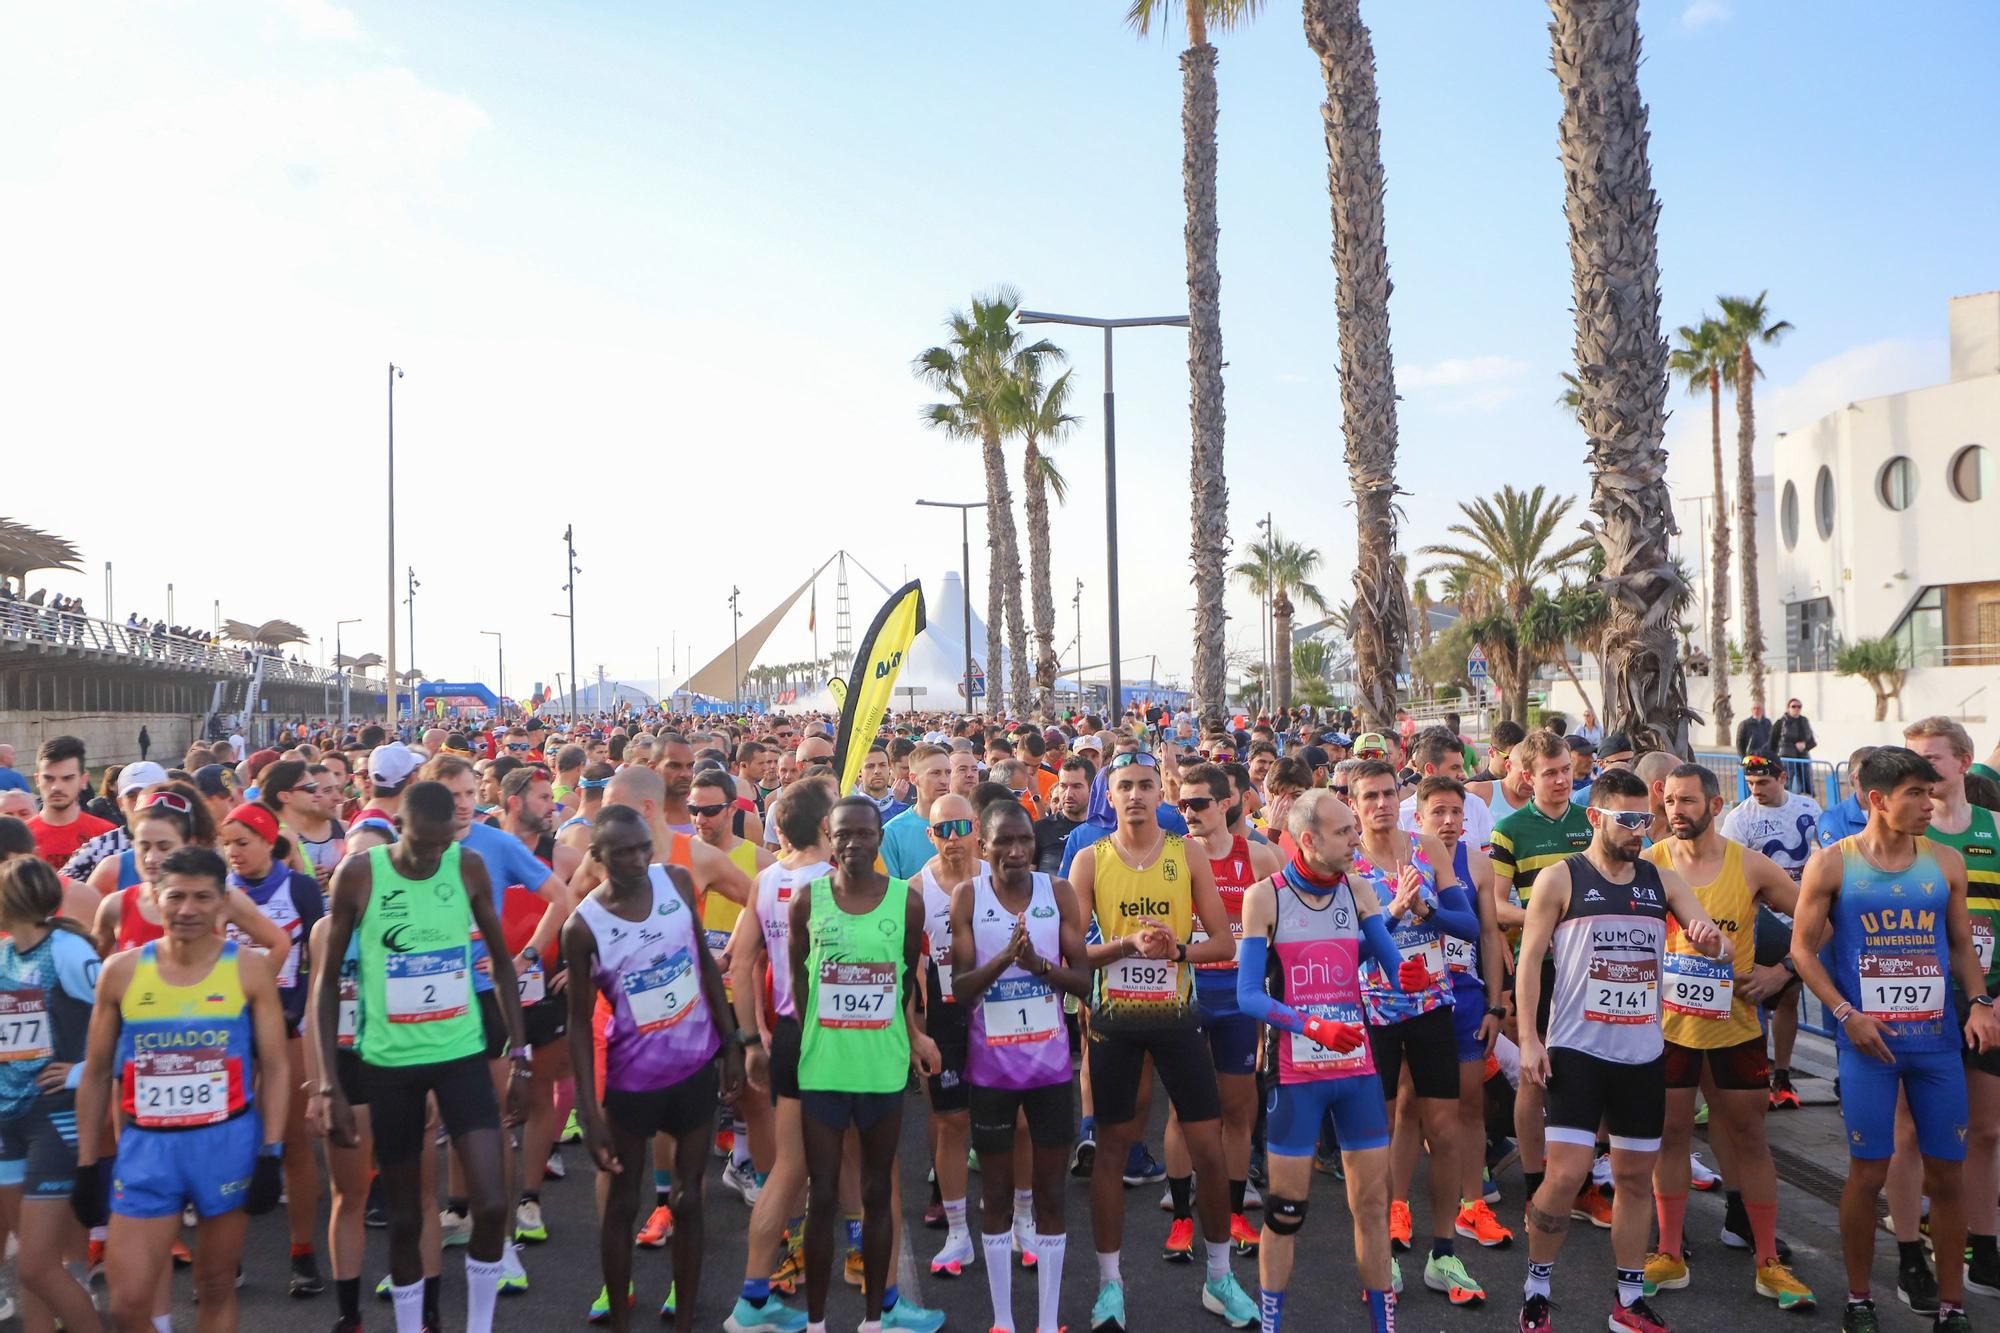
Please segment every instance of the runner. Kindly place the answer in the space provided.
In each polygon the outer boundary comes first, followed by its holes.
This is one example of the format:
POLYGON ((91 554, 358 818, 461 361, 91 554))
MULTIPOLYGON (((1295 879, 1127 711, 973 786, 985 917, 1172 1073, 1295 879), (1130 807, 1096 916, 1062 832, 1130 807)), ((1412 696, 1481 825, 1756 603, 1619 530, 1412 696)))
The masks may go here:
POLYGON ((1015 1244, 1017 1121, 1025 1120, 1032 1149, 1034 1224, 1032 1246, 1038 1286, 1038 1333, 1060 1333, 1058 1308, 1066 1245, 1063 1173, 1076 1123, 1067 1039, 1056 989, 1081 998, 1089 985, 1082 909, 1068 883, 1033 870, 1035 829, 1017 804, 1001 801, 988 806, 981 816, 981 846, 988 868, 954 888, 951 902, 952 978, 956 1001, 969 1011, 968 1079, 974 1149, 980 1156, 984 1198, 982 1240, 996 1331, 1014 1333, 1009 1256, 1015 1244))
MULTIPOLYGON (((1520 1323, 1523 1333, 1551 1329, 1550 1282, 1580 1187, 1588 1184, 1600 1124, 1608 1129, 1613 1187, 1611 1236, 1618 1296, 1608 1321, 1613 1333, 1663 1333, 1667 1326, 1645 1303, 1644 1289, 1651 1178, 1660 1146, 1665 1104, 1665 1054, 1659 1015, 1659 986, 1669 917, 1678 924, 1690 947, 1705 957, 1732 962, 1731 944, 1678 875, 1641 858, 1641 849, 1652 818, 1646 784, 1627 769, 1612 768, 1597 775, 1586 816, 1593 833, 1588 849, 1543 868, 1528 904, 1516 984, 1522 1013, 1536 1012, 1549 955, 1555 970, 1547 1044, 1523 1021, 1519 1043, 1523 1084, 1548 1088, 1547 1173, 1528 1205, 1529 1259, 1520 1323)), ((1537 753, 1537 806, 1502 821, 1495 848, 1509 823, 1525 817, 1542 818, 1544 754, 1537 753)))
MULTIPOLYGON (((1137 1094, 1149 1057, 1179 1118, 1195 1170, 1212 1181, 1228 1179, 1221 1142, 1219 1094, 1208 1043, 1200 1031, 1189 964, 1222 961, 1230 952, 1229 920, 1204 857, 1190 857, 1182 838, 1159 827, 1158 811, 1162 793, 1157 762, 1151 753, 1135 751, 1115 756, 1106 771, 1107 795, 1117 826, 1073 861, 1071 880, 1079 897, 1092 911, 1102 942, 1089 948, 1094 980, 1088 1053, 1098 1144, 1091 1180, 1093 1233, 1100 1271, 1100 1289, 1091 1314, 1091 1329, 1125 1333, 1124 1285, 1120 1268, 1123 1225, 1122 1171, 1131 1143, 1144 1129, 1137 1119, 1137 1094), (1196 918, 1209 936, 1198 944, 1189 943, 1196 918)), ((1207 1252, 1201 1305, 1239 1329, 1257 1321, 1257 1309, 1229 1270, 1230 1236, 1228 1195, 1212 1188, 1197 1197, 1207 1252)))
MULTIPOLYGON (((456 797, 445 784, 420 780, 403 795, 403 838, 342 862, 333 879, 326 957, 344 956, 350 939, 358 936, 361 985, 355 1026, 360 1086, 370 1107, 383 1194, 389 1216, 390 1267, 397 1333, 421 1333, 423 1296, 420 1158, 429 1143, 425 1107, 432 1096, 454 1149, 466 1163, 472 1232, 467 1255, 468 1333, 491 1333, 494 1304, 505 1268, 508 1205, 497 1107, 486 1065, 484 1029, 472 996, 474 930, 489 938, 503 934, 486 865, 479 856, 466 856, 456 834, 456 797)), ((519 1118, 529 1061, 512 960, 502 952, 491 959, 512 1076, 508 1090, 508 1119, 519 1118)), ((318 975, 312 995, 322 1071, 337 1068, 340 995, 337 971, 318 975)), ((315 1084, 333 1144, 358 1146, 352 1107, 339 1083, 315 1084)))
MULTIPOLYGON (((1814 828, 1822 810, 1810 796, 1787 790, 1783 767, 1776 761, 1754 753, 1742 759, 1742 773, 1750 795, 1729 811, 1722 822, 1722 835, 1770 858, 1797 883, 1816 842, 1814 828)), ((1800 988, 1792 987, 1766 1006, 1772 1011, 1771 1036, 1773 1056, 1768 1098, 1771 1109, 1793 1110, 1800 1104, 1789 1075, 1799 1018, 1800 988)), ((1765 909, 1758 912, 1759 960, 1774 965, 1790 947, 1791 921, 1765 909)))
POLYGON ((39 812, 27 820, 41 857, 59 872, 85 842, 115 829, 112 822, 87 813, 82 804, 87 795, 87 770, 85 742, 73 736, 56 736, 45 742, 39 749, 36 782, 42 804, 39 812))
MULTIPOLYGON (((661 1311, 684 1333, 695 1327, 703 1243, 702 1172, 718 1094, 717 1051, 723 1050, 721 1092, 733 1098, 742 1078, 742 1051, 716 962, 700 939, 693 884, 684 870, 653 865, 653 842, 644 817, 626 807, 603 810, 593 828, 593 856, 607 876, 564 927, 563 953, 572 978, 591 977, 594 986, 571 985, 569 999, 570 1048, 578 1085, 578 1111, 587 1150, 609 1181, 602 1221, 601 1253, 607 1290, 631 1289, 632 1241, 649 1141, 657 1133, 675 1136, 673 1284, 661 1311), (594 1005, 600 994, 611 1005, 602 1111, 598 1105, 590 1030, 594 1005)), ((629 1301, 609 1301, 609 1323, 621 1333, 629 1327, 629 1301)))
POLYGON ((1069 834, 1083 823, 1088 813, 1092 781, 1097 771, 1088 758, 1073 756, 1063 760, 1056 783, 1052 784, 1048 815, 1034 822, 1037 845, 1035 870, 1044 874, 1056 874, 1062 864, 1064 843, 1069 834))
POLYGON ((1256 882, 1245 892, 1237 978, 1240 1009, 1273 1029, 1277 1082, 1269 1098, 1268 1180, 1259 1253, 1261 1333, 1280 1333, 1298 1234, 1305 1220, 1314 1154, 1322 1122, 1331 1118, 1341 1146, 1357 1269, 1374 1333, 1391 1333, 1395 1327, 1390 1248, 1385 1228, 1358 1220, 1386 1218, 1389 1199, 1389 1132, 1385 1104, 1363 1018, 1358 978, 1362 953, 1411 980, 1422 963, 1403 960, 1383 921, 1382 908, 1366 879, 1348 875, 1359 828, 1351 809, 1332 792, 1317 788, 1299 795, 1288 811, 1288 832, 1299 849, 1278 875, 1256 882), (1267 993, 1267 977, 1278 986, 1278 994, 1267 993))
POLYGON ((223 858, 205 848, 183 847, 164 859, 157 899, 166 923, 163 938, 109 958, 98 981, 85 1066, 76 1095, 77 1171, 71 1206, 86 1227, 109 1223, 105 1275, 113 1327, 132 1330, 154 1327, 154 1307, 187 1206, 197 1214, 194 1281, 203 1331, 237 1327, 236 1284, 248 1218, 275 1209, 282 1187, 282 1138, 291 1090, 283 1010, 272 965, 221 934, 228 874, 223 858), (114 1085, 122 1122, 113 1162, 100 1157, 102 1136, 110 1121, 114 1085))
MULTIPOLYGON (((1420 778, 1439 774, 1465 784, 1466 778, 1464 751, 1459 738, 1454 731, 1439 726, 1420 731, 1409 760, 1420 778)), ((1468 789, 1462 792, 1464 803, 1464 837, 1473 849, 1483 854, 1490 851, 1495 820, 1494 813, 1485 800, 1468 789)), ((1418 831, 1418 799, 1414 792, 1399 807, 1398 826, 1406 832, 1418 831)))
POLYGON ((915 747, 910 756, 909 771, 913 790, 911 807, 885 823, 881 855, 889 875, 906 879, 916 874, 935 852, 929 834, 931 804, 947 792, 951 771, 948 752, 940 746, 926 744, 915 747))
MULTIPOLYGON (((101 900, 92 926, 92 939, 101 958, 158 939, 165 934, 164 918, 156 896, 165 859, 185 845, 206 846, 215 838, 205 807, 185 784, 171 784, 145 796, 131 824, 136 881, 101 900)), ((241 933, 253 947, 274 958, 287 962, 292 938, 239 889, 228 890, 222 918, 225 927, 241 933)))
POLYGON ((949 793, 932 801, 930 837, 936 853, 910 881, 923 901, 923 939, 928 962, 925 968, 925 1031, 938 1050, 939 1069, 928 1080, 932 1158, 947 1234, 944 1247, 930 1263, 931 1274, 955 1278, 977 1258, 966 1221, 967 1147, 970 1134, 969 1094, 965 1078, 969 1036, 967 1015, 953 989, 954 949, 953 889, 983 873, 973 807, 964 797, 949 793))
POLYGON ((1696 1092, 1701 1087, 1710 1111, 1711 1138, 1746 1214, 1756 1262, 1755 1289, 1784 1310, 1813 1308, 1815 1297, 1780 1260, 1776 1239, 1777 1175, 1765 1139, 1767 1071, 1765 1043, 1756 1005, 1794 979, 1787 959, 1777 967, 1755 963, 1755 920, 1761 907, 1789 917, 1796 910, 1797 886, 1770 858, 1723 837, 1716 823, 1724 806, 1718 781, 1710 768, 1684 763, 1667 774, 1661 796, 1671 837, 1657 840, 1644 854, 1653 865, 1678 875, 1730 940, 1734 966, 1725 967, 1695 951, 1684 932, 1669 930, 1661 997, 1667 1095, 1662 1145, 1653 1180, 1659 1223, 1659 1251, 1646 1261, 1646 1291, 1686 1288, 1691 1280, 1682 1245, 1696 1092))

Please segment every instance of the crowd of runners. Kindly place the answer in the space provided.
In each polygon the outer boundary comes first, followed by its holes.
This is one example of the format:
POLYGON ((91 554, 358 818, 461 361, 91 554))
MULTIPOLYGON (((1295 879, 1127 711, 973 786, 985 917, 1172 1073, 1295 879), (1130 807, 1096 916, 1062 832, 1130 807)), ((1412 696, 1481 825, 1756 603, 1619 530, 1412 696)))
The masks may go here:
POLYGON ((1127 1333, 1126 1190, 1158 1186, 1164 1219, 1134 1262, 1191 1265, 1185 1299, 1231 1327, 1395 1327, 1399 1302, 1510 1306, 1518 1278, 1522 1333, 1552 1329, 1551 1275, 1573 1224, 1611 1232, 1610 1329, 1665 1330, 1663 1291, 1738 1283, 1787 1312, 1820 1300, 1788 1267, 1766 1120, 1800 1105, 1789 1071, 1805 991, 1833 1020, 1847 1143, 1842 1329, 1873 1331, 1876 1198, 1886 1191, 1898 1248, 1896 1298, 1949 1333, 1967 1329, 1966 1292, 2000 1298, 2000 961, 2000 793, 1959 722, 1932 717, 1849 759, 1845 799, 1825 810, 1755 752, 1728 774, 1626 742, 1502 724, 1476 745, 1454 719, 1401 735, 1351 734, 1291 718, 1202 735, 1183 716, 1072 717, 1050 726, 937 715, 895 716, 870 739, 853 790, 839 791, 827 720, 626 714, 552 727, 537 718, 405 731, 301 725, 264 750, 224 741, 95 776, 75 737, 41 746, 30 791, 0 790, 0 1217, 12 1240, 25 1329, 168 1331, 172 1269, 190 1265, 201 1330, 232 1330, 248 1226, 289 1228, 292 1296, 335 1300, 335 1333, 363 1328, 363 1283, 387 1301, 397 1333, 440 1331, 444 1250, 463 1248, 464 1329, 486 1333, 541 1246, 602 1267, 604 1286, 583 1319, 624 1331, 638 1307, 633 1248, 672 1248, 662 1319, 712 1328, 740 1275, 703 1270, 708 1161, 749 1208, 747 1263, 723 1326, 734 1333, 820 1333, 839 1284, 858 1286, 863 1333, 944 1324, 896 1282, 904 1117, 927 1115, 935 1276, 985 1275, 994 1330, 1081 1328, 1085 1312, 1060 1308, 1069 1236, 1088 1237, 1097 1274, 1092 1333, 1127 1333), (1335 1179, 1353 1223, 1352 1308, 1287 1307, 1317 1174, 1335 1179), (539 1196, 576 1140, 597 1174, 599 1235, 552 1235, 539 1196), (1689 1190, 1727 1191, 1723 1242, 1746 1258, 1690 1270, 1684 1233, 1689 1190), (366 1227, 387 1228, 387 1273, 363 1272, 366 1227), (1088 1178, 1087 1217, 1068 1205, 1069 1177, 1088 1178), (1713 1169, 1692 1151, 1695 1125, 1707 1125, 1713 1169))

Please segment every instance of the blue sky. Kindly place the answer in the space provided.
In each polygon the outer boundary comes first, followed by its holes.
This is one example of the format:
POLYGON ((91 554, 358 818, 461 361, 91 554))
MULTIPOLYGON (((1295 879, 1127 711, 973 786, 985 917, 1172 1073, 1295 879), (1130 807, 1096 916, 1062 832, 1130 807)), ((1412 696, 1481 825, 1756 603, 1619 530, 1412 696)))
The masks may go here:
MULTIPOLYGON (((226 615, 287 617, 380 650, 382 364, 401 360, 399 557, 419 570, 418 664, 441 676, 484 669, 493 627, 510 635, 510 686, 560 666, 561 528, 579 528, 581 657, 650 681, 654 646, 694 642, 698 661, 727 644, 729 582, 759 611, 797 584, 837 538, 882 576, 941 574, 958 556, 952 523, 909 502, 979 494, 977 459, 920 429, 909 363, 972 292, 1011 282, 1030 306, 1119 315, 1185 309, 1176 34, 1136 40, 1111 2, 563 6, 223 1, 42 8, 14 15, 0 61, 0 110, 16 128, 0 195, 28 256, 0 340, 0 437, 17 443, 7 513, 76 538, 91 574, 53 584, 102 604, 101 560, 117 563, 117 612, 164 613, 163 578, 176 577, 180 620, 220 598, 226 615), (78 488, 80 458, 103 468, 104 488, 78 488)), ((1767 358, 1765 437, 1854 398, 1942 379, 1945 298, 1995 286, 1990 91, 2000 13, 1975 2, 1923 4, 1889 22, 1861 3, 1650 0, 1642 8, 1667 327, 1694 319, 1719 291, 1758 291, 1799 329, 1767 358)), ((1584 493, 1581 438, 1551 401, 1570 358, 1569 270, 1544 7, 1530 3, 1375 3, 1396 348, 1409 547, 1441 538, 1458 501, 1513 481, 1584 493)), ((1324 552, 1328 595, 1346 596, 1354 545, 1340 441, 1320 76, 1293 6, 1271 5, 1251 29, 1221 37, 1221 257, 1233 532, 1243 544, 1264 512, 1324 552)), ((1188 623, 1185 340, 1159 329, 1121 336, 1118 371, 1126 651, 1159 653, 1163 675, 1186 671, 1188 623)), ((1085 655, 1102 658, 1102 497, 1097 343, 1073 336, 1082 429, 1062 452, 1074 488, 1053 535, 1059 603, 1084 579, 1085 655)), ((1685 494, 1705 490, 1705 411, 1676 392, 1674 480, 1685 494)), ((1232 591, 1231 646, 1257 645, 1254 599, 1232 591)), ((803 623, 770 645, 778 659, 806 656, 803 623)))

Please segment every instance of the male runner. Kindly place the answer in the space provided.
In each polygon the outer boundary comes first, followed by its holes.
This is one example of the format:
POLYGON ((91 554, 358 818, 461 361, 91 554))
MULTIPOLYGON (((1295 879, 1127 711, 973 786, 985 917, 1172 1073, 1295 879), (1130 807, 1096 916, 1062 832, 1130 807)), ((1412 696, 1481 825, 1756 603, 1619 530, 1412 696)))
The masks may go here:
MULTIPOLYGON (((1608 1129, 1613 1185, 1611 1240, 1617 1271, 1617 1299, 1608 1321, 1612 1333, 1665 1333, 1666 1326, 1644 1301, 1648 1199, 1665 1116, 1665 1049, 1660 1020, 1660 985, 1669 917, 1701 956, 1732 962, 1731 944, 1678 875, 1642 858, 1641 850, 1653 817, 1645 782, 1627 769, 1610 768, 1597 775, 1585 813, 1593 834, 1587 849, 1543 869, 1526 910, 1516 984, 1521 1013, 1535 1013, 1550 954, 1554 971, 1547 1045, 1525 1020, 1520 1027, 1522 1085, 1547 1087, 1547 1175, 1528 1204, 1530 1254, 1519 1327, 1525 1333, 1550 1330, 1550 1280, 1572 1216, 1575 1191, 1589 1181, 1599 1126, 1608 1129)), ((1540 810, 1532 807, 1502 821, 1504 825, 1540 810)), ((1544 792, 1537 753, 1537 806, 1544 792)))
POLYGON ((875 802, 885 821, 892 819, 908 807, 907 803, 896 798, 893 791, 892 769, 888 747, 879 740, 870 746, 863 760, 859 790, 875 802))
POLYGON ((2000 1046, 2000 1029, 1971 932, 1964 857, 1925 836, 1933 814, 1932 789, 1946 779, 1922 756, 1902 747, 1882 747, 1863 764, 1858 781, 1871 813, 1865 830, 1813 855, 1802 878, 1791 956, 1799 975, 1840 1025, 1837 1037, 1844 1117, 1849 1139, 1849 1173, 1841 1204, 1841 1232, 1849 1286, 1844 1333, 1871 1333, 1880 1326, 1869 1291, 1875 1228, 1874 1201, 1889 1171, 1899 1089, 1915 1120, 1931 1213, 1939 1302, 1934 1328, 1956 1333, 1970 1329, 1963 1307, 1964 1202, 1961 1177, 1968 1127, 1966 1085, 1956 1021, 1946 1021, 1946 971, 1972 998, 1962 1040, 1978 1054, 2000 1046))
MULTIPOLYGON (((1742 760, 1742 773, 1750 794, 1722 819, 1721 834, 1767 856, 1797 882, 1816 844, 1814 829, 1822 810, 1812 797, 1788 790, 1782 764, 1763 755, 1749 755, 1742 760)), ((1800 1103, 1789 1076, 1799 1018, 1800 988, 1792 987, 1771 1006, 1773 1059, 1768 1098, 1771 1109, 1798 1109, 1800 1103)), ((1765 938, 1760 952, 1773 963, 1789 945, 1790 921, 1759 914, 1759 933, 1765 938)))
MULTIPOLYGON (((1137 1121, 1137 1093, 1149 1056, 1178 1116, 1195 1169, 1212 1181, 1228 1179, 1222 1148, 1219 1097, 1210 1047, 1200 1031, 1189 964, 1220 961, 1230 953, 1230 925, 1205 857, 1190 856, 1181 837, 1164 831, 1157 820, 1162 791, 1156 757, 1147 751, 1115 755, 1106 771, 1107 798, 1118 819, 1114 829, 1073 861, 1071 883, 1094 916, 1102 942, 1089 948, 1094 977, 1088 1050, 1098 1146, 1092 1172, 1092 1227, 1102 1283, 1090 1320, 1094 1333, 1124 1333, 1127 1326, 1120 1258, 1124 1217, 1122 1168, 1132 1141, 1144 1128, 1137 1121), (1196 918, 1209 936, 1198 944, 1190 943, 1196 918)), ((1207 1254, 1202 1306, 1240 1329, 1257 1320, 1257 1310, 1229 1270, 1229 1200, 1223 1190, 1209 1189, 1197 1197, 1207 1254)))
POLYGON ((1057 874, 1062 860, 1064 844, 1070 832, 1083 823, 1088 813, 1091 787, 1096 768, 1085 758, 1073 756, 1063 761, 1056 783, 1050 789, 1049 814, 1033 823, 1036 840, 1036 870, 1045 874, 1057 874))
POLYGON ((60 872, 82 844, 114 829, 113 823, 88 813, 82 805, 87 793, 86 749, 82 739, 66 735, 51 738, 40 747, 36 780, 42 803, 41 811, 26 820, 41 857, 60 872))
MULTIPOLYGON (((700 841, 724 855, 751 880, 775 861, 774 856, 757 842, 737 835, 732 826, 743 813, 734 803, 734 782, 718 768, 697 773, 690 790, 689 807, 700 841)), ((729 1157, 722 1175, 723 1184, 737 1193, 752 1206, 761 1187, 754 1159, 770 1160, 770 1107, 766 1099, 742 1096, 741 1086, 731 1100, 729 1157), (753 1144, 762 1149, 753 1155, 753 1144)), ((738 919, 745 906, 720 893, 701 895, 700 911, 705 943, 723 971, 725 994, 730 990, 728 949, 738 919)))
POLYGON ((659 817, 672 832, 683 835, 692 835, 695 830, 687 806, 693 779, 693 751, 687 741, 677 733, 667 732, 660 735, 656 742, 654 769, 662 780, 664 787, 659 817))
POLYGON ((923 939, 930 966, 926 967, 925 1030, 939 1051, 939 1068, 928 1083, 932 1157, 947 1230, 946 1244, 930 1264, 932 1274, 953 1277, 977 1258, 966 1221, 967 1147, 970 1132, 969 1095, 965 1075, 969 1036, 966 1012, 958 1001, 952 982, 954 964, 952 890, 983 872, 973 808, 965 798, 949 792, 931 803, 931 839, 936 853, 910 882, 923 901, 923 939))
POLYGON ((881 854, 886 868, 892 876, 906 879, 916 873, 934 853, 929 837, 931 803, 946 793, 950 776, 950 763, 947 751, 940 746, 924 744, 912 751, 910 758, 910 775, 913 787, 913 805, 885 823, 881 854))
POLYGON ((1681 764, 1666 777, 1661 795, 1671 837, 1657 840, 1644 854, 1654 866, 1677 873, 1731 942, 1733 964, 1727 967, 1695 951, 1684 933, 1669 931, 1661 998, 1664 1013, 1666 1108, 1662 1146, 1653 1179, 1659 1222, 1659 1251, 1646 1262, 1647 1290, 1685 1288, 1690 1280, 1682 1242, 1696 1091, 1706 1083, 1712 1138, 1746 1213, 1756 1259, 1755 1289, 1785 1310, 1813 1308, 1815 1296, 1780 1260, 1776 1241, 1777 1177, 1765 1140, 1767 1060, 1756 1004, 1794 979, 1789 967, 1756 965, 1755 920, 1761 906, 1789 917, 1796 910, 1797 886, 1773 860, 1722 836, 1716 823, 1724 802, 1714 772, 1698 764, 1681 764))
MULTIPOLYGON (((1464 753, 1457 734, 1442 727, 1433 727, 1420 732, 1412 749, 1410 760, 1419 777, 1441 775, 1464 783, 1466 779, 1464 753)), ((1464 794, 1464 837, 1474 850, 1484 853, 1490 849, 1495 818, 1486 801, 1467 790, 1464 794)), ((1417 796, 1413 793, 1400 804, 1398 826, 1406 832, 1416 832, 1418 827, 1417 796)))

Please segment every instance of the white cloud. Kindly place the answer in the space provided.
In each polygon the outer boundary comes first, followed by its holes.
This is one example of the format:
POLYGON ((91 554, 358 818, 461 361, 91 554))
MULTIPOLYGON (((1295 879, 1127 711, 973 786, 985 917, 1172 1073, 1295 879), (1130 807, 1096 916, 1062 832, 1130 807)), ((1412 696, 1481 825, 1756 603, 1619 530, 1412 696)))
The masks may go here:
POLYGON ((1398 387, 1414 389, 1488 385, 1520 378, 1530 370, 1528 362, 1501 354, 1460 358, 1450 358, 1434 363, 1398 367, 1396 373, 1398 387))
POLYGON ((1733 16, 1731 8, 1720 0, 1692 0, 1682 11, 1680 22, 1688 31, 1695 31, 1727 20, 1733 16))
POLYGON ((363 33, 354 14, 326 0, 276 0, 276 7, 292 20, 301 36, 309 40, 354 41, 362 37, 363 33))

